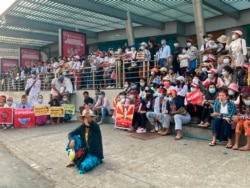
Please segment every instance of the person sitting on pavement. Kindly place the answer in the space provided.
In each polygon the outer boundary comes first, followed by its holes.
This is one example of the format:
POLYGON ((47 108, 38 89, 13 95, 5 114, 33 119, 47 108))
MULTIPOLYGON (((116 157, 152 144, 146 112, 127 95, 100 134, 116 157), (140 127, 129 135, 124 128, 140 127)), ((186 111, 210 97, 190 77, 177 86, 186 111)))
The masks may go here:
POLYGON ((32 108, 32 106, 29 102, 28 104, 27 96, 26 95, 22 95, 21 98, 21 102, 17 104, 16 108, 32 108))
POLYGON ((90 96, 89 98, 89 92, 88 91, 84 91, 83 94, 84 99, 83 104, 83 105, 79 107, 79 110, 81 114, 84 109, 85 107, 85 105, 89 105, 91 109, 93 107, 94 101, 90 96))
POLYGON ((98 124, 96 124, 93 120, 94 114, 87 105, 86 106, 81 115, 76 118, 82 123, 82 124, 74 130, 69 133, 68 135, 69 143, 66 149, 68 152, 70 158, 70 162, 68 163, 66 167, 74 166, 75 165, 78 169, 79 174, 83 174, 99 165, 104 157, 103 154, 102 137, 100 129, 98 124))
MULTIPOLYGON (((58 96, 55 92, 53 95, 52 93, 52 97, 51 101, 50 101, 47 103, 51 106, 49 107, 60 107, 61 105, 59 101, 58 96)), ((52 117, 51 120, 51 124, 55 124, 60 123, 57 121, 60 121, 60 118, 56 117, 52 117)))
MULTIPOLYGON (((60 102, 61 106, 64 104, 70 104, 69 99, 69 98, 68 94, 64 94, 62 100, 60 102)), ((71 120, 72 116, 72 115, 73 114, 65 113, 64 117, 60 120, 63 122, 69 122, 71 120)))
POLYGON ((101 118, 99 122, 97 124, 101 125, 102 124, 103 124, 106 117, 106 115, 111 114, 110 109, 110 104, 108 99, 105 95, 105 93, 106 92, 102 91, 99 93, 99 97, 98 100, 95 105, 94 104, 93 110, 97 110, 95 111, 100 110, 101 112, 101 118))
MULTIPOLYGON (((35 124, 38 125, 45 125, 47 123, 48 119, 49 116, 47 115, 43 115, 39 116, 36 116, 35 119, 35 124)), ((46 105, 45 101, 43 100, 43 96, 41 95, 39 95, 37 101, 34 102, 34 108, 35 106, 46 105)))
MULTIPOLYGON (((9 96, 9 97, 6 98, 6 104, 3 106, 6 108, 15 108, 16 106, 15 102, 14 104, 13 102, 13 98, 9 96)), ((2 127, 4 130, 10 128, 14 128, 14 125, 12 124, 2 124, 2 127)))

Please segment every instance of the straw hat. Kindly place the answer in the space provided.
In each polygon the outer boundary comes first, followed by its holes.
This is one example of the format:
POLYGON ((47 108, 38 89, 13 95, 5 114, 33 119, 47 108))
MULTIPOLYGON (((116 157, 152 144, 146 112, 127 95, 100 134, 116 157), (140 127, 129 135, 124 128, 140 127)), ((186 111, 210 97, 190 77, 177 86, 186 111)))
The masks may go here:
POLYGON ((221 43, 226 43, 227 39, 227 36, 225 35, 221 35, 218 39, 217 37, 217 41, 221 43))
POLYGON ((93 112, 92 110, 84 110, 83 109, 82 114, 83 115, 77 116, 77 119, 81 122, 83 122, 85 116, 88 115, 92 117, 96 117, 96 116, 93 112))

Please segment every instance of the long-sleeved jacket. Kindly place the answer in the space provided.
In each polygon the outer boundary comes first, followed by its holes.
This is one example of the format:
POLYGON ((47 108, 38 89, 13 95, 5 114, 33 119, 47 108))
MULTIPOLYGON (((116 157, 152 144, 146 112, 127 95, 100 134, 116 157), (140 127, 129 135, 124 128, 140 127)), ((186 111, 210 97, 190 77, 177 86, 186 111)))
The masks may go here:
MULTIPOLYGON (((232 101, 228 100, 227 101, 228 114, 223 114, 223 117, 230 118, 232 118, 233 114, 234 115, 236 111, 236 109, 235 105, 232 101)), ((219 101, 215 101, 213 109, 214 113, 220 113, 221 103, 219 101)))

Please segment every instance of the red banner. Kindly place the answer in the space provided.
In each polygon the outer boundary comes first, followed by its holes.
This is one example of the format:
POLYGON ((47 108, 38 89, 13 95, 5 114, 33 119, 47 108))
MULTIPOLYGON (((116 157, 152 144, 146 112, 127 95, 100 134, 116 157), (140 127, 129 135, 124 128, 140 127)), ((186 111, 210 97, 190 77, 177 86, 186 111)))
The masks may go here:
POLYGON ((20 66, 22 67, 31 66, 33 64, 37 64, 40 60, 40 51, 38 50, 33 49, 29 49, 21 48, 20 51, 20 66))
POLYGON ((203 96, 200 90, 201 89, 196 89, 196 90, 191 92, 186 95, 185 100, 188 102, 186 103, 190 103, 194 105, 197 104, 201 103, 203 99, 203 96))
POLYGON ((86 35, 83 33, 75 32, 73 31, 61 30, 61 43, 62 53, 61 53, 63 57, 71 57, 77 55, 81 56, 82 55, 86 53, 86 35))
POLYGON ((126 129, 131 129, 132 125, 133 118, 134 112, 134 105, 126 105, 120 104, 122 105, 117 105, 116 110, 115 117, 116 115, 115 120, 115 128, 126 129))
POLYGON ((0 110, 0 124, 13 124, 13 108, 11 108, 5 107, 7 108, 1 107, 0 110))
POLYGON ((14 112, 14 124, 15 128, 27 128, 34 127, 35 125, 35 114, 33 110, 34 109, 15 109, 14 112))
POLYGON ((12 68, 15 66, 18 67, 18 60, 16 59, 1 59, 1 72, 4 73, 2 72, 7 72, 12 68))

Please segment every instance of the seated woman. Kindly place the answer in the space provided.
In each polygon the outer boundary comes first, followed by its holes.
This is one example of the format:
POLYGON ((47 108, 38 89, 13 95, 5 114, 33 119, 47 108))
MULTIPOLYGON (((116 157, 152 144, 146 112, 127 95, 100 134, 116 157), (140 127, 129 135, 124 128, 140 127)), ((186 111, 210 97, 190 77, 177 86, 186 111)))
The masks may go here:
MULTIPOLYGON (((43 115, 41 116, 36 116, 35 119, 35 124, 38 125, 43 125, 47 123, 49 116, 47 115, 43 115)), ((39 95, 37 101, 34 102, 34 106, 45 105, 46 105, 45 101, 43 100, 43 96, 41 95, 39 95)))
POLYGON ((16 108, 32 108, 31 104, 29 102, 28 104, 27 96, 26 95, 22 95, 21 98, 21 102, 17 104, 16 108))
POLYGON ((205 96, 204 100, 203 98, 202 107, 203 107, 202 111, 201 120, 200 124, 197 125, 200 127, 206 127, 210 126, 212 118, 211 115, 212 112, 213 114, 213 106, 215 101, 217 97, 217 91, 216 87, 214 83, 210 83, 208 86, 205 96))
POLYGON ((227 90, 228 88, 228 92, 229 98, 235 105, 239 105, 240 101, 239 88, 238 84, 232 83, 228 86, 227 90))
POLYGON ((189 113, 185 110, 184 105, 184 101, 183 97, 179 96, 177 96, 177 92, 175 89, 171 89, 169 93, 169 100, 167 103, 167 115, 168 113, 171 117, 170 121, 175 123, 175 129, 177 133, 175 140, 179 140, 182 139, 182 124, 186 124, 190 122, 191 121, 191 117, 189 113))
MULTIPOLYGON (((51 106, 49 107, 60 107, 61 106, 59 100, 58 99, 58 95, 54 93, 53 95, 52 93, 52 98, 50 102, 47 103, 51 106)), ((56 124, 60 122, 57 122, 61 119, 57 117, 53 117, 52 119, 51 117, 51 124, 56 124)))
POLYGON ((236 83, 236 78, 233 74, 233 69, 231 67, 227 65, 228 66, 224 66, 222 70, 222 76, 225 88, 226 87, 227 87, 232 83, 236 83))
POLYGON ((236 150, 245 151, 250 150, 250 126, 249 128, 250 120, 250 93, 246 93, 242 95, 243 100, 240 104, 240 113, 237 114, 239 115, 234 116, 233 119, 236 123, 237 122, 235 130, 235 143, 232 149, 236 150), (240 136, 243 131, 244 131, 247 141, 246 145, 242 147, 239 147, 239 142, 240 136))
MULTIPOLYGON (((13 102, 13 98, 11 97, 7 97, 6 102, 7 103, 3 106, 6 108, 15 108, 16 106, 17 105, 13 102)), ((2 127, 4 130, 10 128, 14 128, 14 125, 12 124, 3 124, 2 127)))
POLYGON ((82 113, 82 115, 77 117, 78 120, 82 123, 79 127, 72 131, 68 134, 69 143, 67 148, 65 149, 69 152, 71 160, 67 165, 67 167, 73 166, 75 165, 78 169, 79 174, 83 174, 99 165, 102 161, 103 157, 103 153, 102 138, 101 132, 98 124, 93 121, 94 114, 86 104, 85 110, 82 113), (73 152, 73 157, 72 155, 73 152))
MULTIPOLYGON (((62 100, 63 101, 60 101, 61 106, 63 104, 70 104, 69 101, 68 94, 64 94, 62 100)), ((71 120, 72 116, 72 114, 65 113, 64 117, 62 119, 63 122, 67 122, 71 120)))
POLYGON ((213 111, 214 112, 210 115, 214 118, 215 118, 212 124, 212 140, 209 144, 209 146, 215 146, 216 144, 216 139, 220 139, 218 141, 227 140, 226 148, 232 148, 232 129, 230 123, 231 125, 233 115, 235 114, 236 108, 234 104, 234 103, 229 100, 228 99, 228 91, 225 89, 221 89, 219 92, 218 101, 215 101, 213 111))

